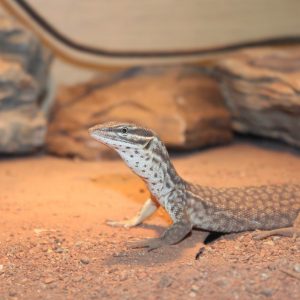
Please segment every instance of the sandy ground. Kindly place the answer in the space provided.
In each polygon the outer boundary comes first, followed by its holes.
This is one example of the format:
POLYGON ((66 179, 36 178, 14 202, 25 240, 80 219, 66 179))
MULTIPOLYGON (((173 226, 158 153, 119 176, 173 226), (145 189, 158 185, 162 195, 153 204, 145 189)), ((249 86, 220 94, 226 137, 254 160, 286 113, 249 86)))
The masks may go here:
MULTIPOLYGON (((208 244, 203 254, 195 261, 195 255, 199 249, 196 231, 181 244, 151 251, 129 249, 126 244, 129 240, 155 236, 161 233, 170 222, 164 211, 160 210, 142 226, 133 229, 113 228, 105 225, 105 219, 121 219, 132 216, 139 208, 147 196, 147 191, 141 181, 131 173, 121 161, 87 162, 66 160, 43 155, 36 157, 1 159, 0 167, 0 299, 174 299, 300 299, 300 239, 281 238, 275 237, 260 241, 253 241, 250 233, 222 236, 208 244)), ((232 145, 173 157, 174 163, 180 174, 189 180, 211 186, 238 186, 287 182, 300 183, 300 155, 284 147, 274 149, 268 144, 262 145, 241 141, 232 145)))

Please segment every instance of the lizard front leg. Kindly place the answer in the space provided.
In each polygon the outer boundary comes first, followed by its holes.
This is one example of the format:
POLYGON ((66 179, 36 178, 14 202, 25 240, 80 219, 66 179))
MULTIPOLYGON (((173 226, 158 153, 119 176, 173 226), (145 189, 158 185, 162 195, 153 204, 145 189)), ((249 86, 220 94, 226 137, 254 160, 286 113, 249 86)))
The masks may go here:
POLYGON ((253 234, 253 239, 260 240, 271 236, 278 235, 289 237, 300 237, 300 215, 299 213, 295 221, 294 222, 293 227, 280 228, 272 230, 259 232, 253 234))
POLYGON ((192 227, 191 223, 187 221, 180 221, 175 223, 166 230, 161 237, 157 238, 152 238, 139 241, 130 243, 129 246, 131 248, 148 248, 148 250, 152 250, 166 245, 173 245, 178 243, 185 238, 187 234, 191 231, 192 227))
POLYGON ((105 223, 111 226, 119 226, 123 227, 128 228, 136 226, 140 224, 146 219, 149 217, 158 209, 159 205, 153 198, 148 198, 150 199, 147 199, 143 206, 137 214, 137 215, 132 218, 128 220, 118 221, 113 221, 109 220, 105 223))
POLYGON ((135 248, 147 248, 150 250, 155 249, 161 247, 165 245, 171 245, 176 244, 185 238, 192 229, 192 225, 187 215, 185 207, 184 202, 173 197, 166 202, 168 202, 165 207, 166 210, 172 219, 174 223, 163 233, 161 237, 148 239, 130 243, 128 247, 135 248))

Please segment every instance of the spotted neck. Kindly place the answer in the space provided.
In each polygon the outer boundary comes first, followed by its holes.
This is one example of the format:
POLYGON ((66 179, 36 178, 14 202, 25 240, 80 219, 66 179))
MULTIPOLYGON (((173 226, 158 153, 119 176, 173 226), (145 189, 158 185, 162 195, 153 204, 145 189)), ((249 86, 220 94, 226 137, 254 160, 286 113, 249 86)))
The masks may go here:
POLYGON ((139 176, 143 178, 152 194, 161 202, 163 202, 165 197, 172 191, 179 188, 184 184, 182 179, 177 173, 169 157, 167 150, 162 142, 156 137, 142 150, 138 150, 129 147, 125 150, 119 150, 118 152, 128 166, 139 176))

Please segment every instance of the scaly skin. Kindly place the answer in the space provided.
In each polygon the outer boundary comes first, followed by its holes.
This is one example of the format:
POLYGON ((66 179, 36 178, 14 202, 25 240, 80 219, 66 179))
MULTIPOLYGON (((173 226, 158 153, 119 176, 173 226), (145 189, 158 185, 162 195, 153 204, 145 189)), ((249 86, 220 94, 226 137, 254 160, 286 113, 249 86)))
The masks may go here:
POLYGON ((239 188, 215 188, 191 184, 182 179, 177 173, 170 159, 165 146, 155 133, 151 130, 143 128, 133 124, 112 122, 98 125, 89 129, 90 135, 98 141, 116 150, 130 169, 145 181, 151 194, 151 198, 147 199, 139 214, 130 220, 118 222, 110 221, 108 225, 131 227, 139 224, 156 211, 159 206, 163 206, 172 219, 173 224, 160 238, 150 239, 133 243, 131 247, 143 247, 154 249, 167 244, 175 244, 179 242, 194 228, 203 230, 202 243, 210 231, 231 233, 252 230, 269 230, 253 236, 258 239, 275 234, 290 236, 296 235, 300 236, 300 185, 280 185, 258 186, 239 188))

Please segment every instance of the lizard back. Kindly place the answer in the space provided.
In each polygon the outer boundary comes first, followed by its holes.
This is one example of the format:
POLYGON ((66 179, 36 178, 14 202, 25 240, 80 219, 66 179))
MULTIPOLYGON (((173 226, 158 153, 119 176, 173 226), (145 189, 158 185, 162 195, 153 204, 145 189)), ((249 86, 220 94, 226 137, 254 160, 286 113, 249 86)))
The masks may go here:
POLYGON ((281 185, 274 185, 254 186, 239 188, 218 188, 208 187, 187 183, 187 210, 194 227, 209 231, 226 232, 236 232, 259 229, 266 230, 291 226, 300 212, 300 185, 291 185, 287 184, 281 185))

